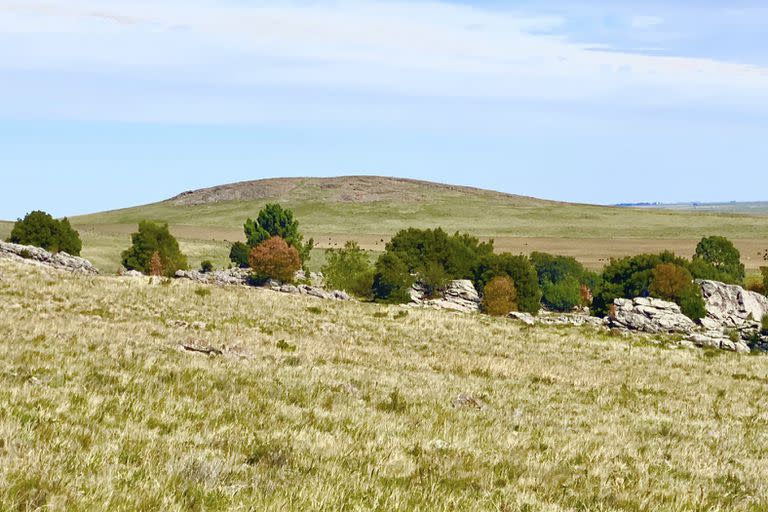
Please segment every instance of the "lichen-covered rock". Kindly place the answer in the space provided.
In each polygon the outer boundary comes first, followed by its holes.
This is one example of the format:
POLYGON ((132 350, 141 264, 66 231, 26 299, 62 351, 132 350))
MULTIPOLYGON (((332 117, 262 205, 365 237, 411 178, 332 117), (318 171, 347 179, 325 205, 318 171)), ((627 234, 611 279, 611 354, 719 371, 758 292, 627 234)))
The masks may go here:
POLYGON ((720 331, 705 331, 707 332, 695 333, 688 336, 686 340, 699 347, 706 347, 734 351, 740 353, 750 353, 751 350, 747 344, 740 340, 734 341, 720 331))
POLYGON ((249 271, 237 268, 227 270, 204 273, 197 271, 188 271, 180 270, 176 272, 175 277, 178 279, 187 279, 198 283, 224 286, 227 285, 244 285, 248 283, 249 271))
POLYGON ((768 298, 758 293, 745 290, 737 285, 729 285, 715 281, 701 280, 697 282, 701 287, 706 306, 707 316, 702 321, 702 325, 711 330, 722 330, 723 328, 756 329, 760 326, 760 322, 764 315, 768 314, 768 298))
POLYGON ((696 324, 681 312, 680 308, 677 304, 653 298, 645 298, 625 299, 619 298, 614 301, 615 312, 610 319, 610 326, 612 327, 652 333, 690 333, 695 330, 696 324))
POLYGON ((0 241, 0 257, 4 257, 65 271, 82 274, 91 275, 95 275, 99 274, 98 269, 92 265, 89 261, 83 258, 69 255, 63 252, 54 254, 37 247, 8 243, 0 241))
POLYGON ((426 299, 423 287, 418 283, 413 286, 410 292, 413 304, 438 309, 469 313, 476 312, 480 310, 481 299, 472 282, 468 280, 456 280, 449 283, 440 298, 432 299, 426 299))

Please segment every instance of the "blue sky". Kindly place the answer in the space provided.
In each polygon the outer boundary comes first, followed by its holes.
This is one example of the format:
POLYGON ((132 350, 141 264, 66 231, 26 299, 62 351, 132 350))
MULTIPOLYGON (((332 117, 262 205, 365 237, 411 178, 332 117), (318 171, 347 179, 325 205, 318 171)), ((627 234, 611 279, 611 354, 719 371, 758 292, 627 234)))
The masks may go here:
POLYGON ((488 1, 280 0, 0 0, 0 172, 5 189, 0 205, 0 218, 13 219, 34 208, 67 215, 158 201, 184 190, 234 181, 278 176, 395 175, 492 188, 514 193, 578 202, 766 200, 768 145, 768 6, 755 1, 488 1))

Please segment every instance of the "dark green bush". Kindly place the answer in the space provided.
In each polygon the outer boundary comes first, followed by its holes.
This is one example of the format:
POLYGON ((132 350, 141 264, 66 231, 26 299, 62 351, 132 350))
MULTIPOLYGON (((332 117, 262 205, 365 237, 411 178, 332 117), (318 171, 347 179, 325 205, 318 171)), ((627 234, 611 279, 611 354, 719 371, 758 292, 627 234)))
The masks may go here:
POLYGON ((703 318, 707 315, 706 304, 703 298, 700 287, 694 283, 691 283, 688 287, 683 290, 675 302, 680 305, 682 313, 695 321, 703 318))
POLYGON ((235 242, 232 246, 230 251, 229 258, 234 264, 240 268, 249 268, 249 259, 251 248, 247 244, 240 242, 235 242))
POLYGON ((519 311, 537 314, 540 308, 542 294, 536 271, 528 257, 521 255, 514 255, 507 253, 485 255, 475 269, 474 283, 480 293, 493 278, 500 276, 507 276, 511 278, 517 290, 517 301, 519 311))
POLYGON ((132 246, 122 253, 122 265, 129 270, 136 270, 148 274, 156 270, 157 262, 153 265, 153 255, 159 256, 163 276, 172 277, 177 270, 184 270, 188 268, 187 258, 180 250, 178 242, 170 233, 168 224, 158 224, 148 221, 142 221, 139 225, 138 232, 132 235, 132 246))
POLYGON ((376 299, 384 302, 397 303, 405 303, 410 301, 410 290, 414 282, 407 265, 397 253, 390 252, 386 252, 379 257, 375 267, 375 272, 373 286, 373 292, 376 299))
POLYGON ((763 279, 763 287, 766 291, 766 295, 768 295, 768 267, 761 267, 760 269, 763 279))
POLYGON ((765 314, 762 319, 761 322, 761 326, 762 334, 767 335, 768 335, 768 314, 765 314))
POLYGON ((542 289, 543 296, 542 301, 547 307, 555 311, 566 312, 571 311, 582 303, 581 283, 576 277, 569 275, 554 283, 545 279, 542 289))
POLYGON ((347 241, 343 249, 329 249, 326 254, 326 263, 322 268, 326 285, 330 288, 342 290, 362 298, 371 299, 374 277, 374 269, 365 251, 361 249, 357 242, 347 241))
POLYGON ((304 265, 309 261, 311 251, 314 246, 314 240, 310 239, 305 245, 303 237, 299 229, 299 222, 295 219, 292 211, 284 208, 278 204, 267 204, 259 213, 256 220, 247 219, 244 228, 248 246, 254 248, 273 237, 280 237, 290 246, 296 248, 304 265))
POLYGON ((213 271, 214 266, 212 262, 208 260, 206 260, 201 263, 201 272, 204 273, 209 273, 213 271))
POLYGON ((698 278, 707 279, 711 278, 706 276, 696 275, 698 273, 704 273, 705 268, 711 272, 706 265, 701 265, 702 261, 719 273, 720 279, 722 281, 739 284, 743 282, 745 277, 745 267, 740 260, 740 252, 735 247, 727 238, 719 236, 704 237, 697 246, 695 254, 692 261, 697 264, 694 274, 698 278))
POLYGON ((8 241, 15 244, 36 246, 53 253, 64 252, 76 256, 80 255, 82 248, 82 243, 78 232, 72 228, 68 219, 56 220, 48 213, 41 211, 33 211, 15 223, 8 241))
POLYGON ((592 306, 593 313, 599 316, 606 316, 615 298, 630 298, 650 296, 649 288, 653 277, 653 271, 659 264, 670 263, 686 268, 691 264, 685 259, 678 257, 672 252, 665 251, 659 254, 641 254, 636 256, 617 259, 612 259, 603 271, 601 280, 594 291, 594 298, 592 306))

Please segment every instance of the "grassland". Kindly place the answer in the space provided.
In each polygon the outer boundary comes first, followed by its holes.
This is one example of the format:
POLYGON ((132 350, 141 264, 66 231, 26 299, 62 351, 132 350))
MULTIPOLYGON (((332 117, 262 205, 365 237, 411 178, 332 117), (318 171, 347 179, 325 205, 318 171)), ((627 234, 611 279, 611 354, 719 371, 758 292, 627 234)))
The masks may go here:
POLYGON ((768 368, 763 357, 680 349, 669 344, 613 337, 592 330, 527 328, 507 320, 365 304, 328 302, 244 288, 208 288, 182 282, 153 285, 141 279, 79 277, 0 259, 0 510, 165 510, 600 511, 760 511, 768 509, 768 368), (224 353, 214 358, 179 349, 180 344, 214 347, 224 353), (452 404, 461 393, 478 399, 460 407, 452 404))
POLYGON ((294 210, 305 232, 317 240, 321 249, 339 246, 351 238, 373 253, 383 250, 386 239, 404 227, 442 227, 449 231, 466 231, 485 238, 495 238, 498 249, 526 253, 537 249, 575 256, 591 268, 598 269, 611 257, 669 249, 689 257, 702 236, 720 234, 732 238, 741 251, 748 269, 755 272, 761 263, 756 253, 766 248, 768 238, 768 216, 717 212, 696 212, 608 207, 561 203, 480 190, 380 178, 349 178, 321 180, 269 180, 192 193, 161 203, 79 217, 73 220, 77 227, 89 233, 84 253, 108 269, 117 268, 119 252, 129 243, 128 234, 144 219, 168 222, 189 252, 195 265, 203 258, 226 263, 228 241, 243 239, 242 225, 246 217, 255 217, 266 202, 277 201, 294 210))

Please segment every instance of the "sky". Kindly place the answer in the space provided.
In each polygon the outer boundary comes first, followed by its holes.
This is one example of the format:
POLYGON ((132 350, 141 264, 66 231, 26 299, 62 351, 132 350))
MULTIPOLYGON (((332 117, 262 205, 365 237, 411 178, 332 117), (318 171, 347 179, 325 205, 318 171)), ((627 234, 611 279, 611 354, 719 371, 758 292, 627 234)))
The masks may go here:
POLYGON ((243 180, 287 176, 389 175, 476 186, 543 198, 589 203, 768 200, 768 5, 763 1, 665 0, 455 1, 421 0, 0 0, 0 188, 0 219, 15 219, 36 208, 63 216, 156 202, 186 190, 243 180))

